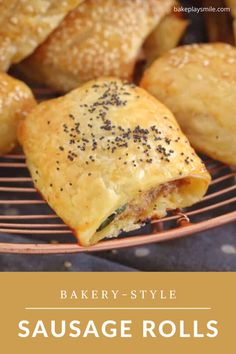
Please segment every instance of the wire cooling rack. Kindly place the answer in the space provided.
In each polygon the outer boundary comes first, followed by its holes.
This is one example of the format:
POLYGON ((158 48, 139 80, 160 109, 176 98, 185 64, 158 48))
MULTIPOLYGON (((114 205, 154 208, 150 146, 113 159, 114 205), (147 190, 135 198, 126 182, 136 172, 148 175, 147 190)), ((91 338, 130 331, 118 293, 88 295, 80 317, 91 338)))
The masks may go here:
MULTIPOLYGON (((134 246, 177 238, 213 228, 236 220, 236 172, 229 167, 218 162, 210 160, 205 161, 212 178, 212 182, 207 194, 202 201, 187 209, 173 211, 164 218, 158 220, 154 220, 149 224, 135 232, 124 234, 117 238, 104 240, 93 246, 87 248, 79 246, 70 230, 55 214, 37 192, 34 187, 25 163, 25 155, 15 154, 0 157, 0 252, 5 253, 72 253, 90 251, 92 252, 134 246), (14 243, 10 242, 14 234, 14 243), (17 236, 19 240, 16 244, 17 236)), ((39 101, 56 96, 50 89, 42 88, 35 88, 35 94, 39 101)))

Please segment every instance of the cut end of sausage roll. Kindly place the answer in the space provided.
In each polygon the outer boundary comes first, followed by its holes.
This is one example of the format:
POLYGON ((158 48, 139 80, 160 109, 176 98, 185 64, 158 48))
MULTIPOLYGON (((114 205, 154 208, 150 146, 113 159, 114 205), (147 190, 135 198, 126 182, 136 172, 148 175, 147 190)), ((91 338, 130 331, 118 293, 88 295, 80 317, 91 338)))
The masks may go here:
POLYGON ((199 180, 199 177, 188 177, 181 179, 172 181, 152 188, 144 192, 140 191, 135 198, 123 205, 117 209, 103 221, 90 240, 90 244, 94 244, 105 237, 109 237, 109 238, 118 236, 122 232, 127 232, 132 231, 141 227, 148 221, 166 216, 167 211, 192 205, 201 199, 206 190, 207 183, 205 179, 199 180))
POLYGON ((106 237, 115 237, 122 231, 130 231, 138 228, 149 219, 163 217, 168 210, 189 206, 201 199, 208 188, 210 177, 204 165, 189 144, 172 114, 166 107, 142 89, 114 78, 108 78, 91 81, 63 97, 39 104, 20 126, 19 135, 35 185, 47 202, 73 231, 82 245, 89 246, 106 237))
POLYGON ((236 72, 235 68, 236 64, 236 48, 230 45, 222 43, 212 43, 210 44, 196 44, 181 46, 170 51, 155 61, 145 72, 141 81, 141 86, 163 103, 172 111, 181 127, 195 149, 214 159, 218 160, 230 165, 236 165, 236 107, 235 103, 236 99, 236 72))
POLYGON ((170 50, 176 47, 180 41, 186 30, 190 22, 184 18, 181 14, 174 11, 174 7, 179 7, 180 5, 178 1, 174 1, 172 12, 171 12, 164 17, 162 19, 145 41, 144 46, 145 57, 146 57, 148 66, 156 59, 170 50))

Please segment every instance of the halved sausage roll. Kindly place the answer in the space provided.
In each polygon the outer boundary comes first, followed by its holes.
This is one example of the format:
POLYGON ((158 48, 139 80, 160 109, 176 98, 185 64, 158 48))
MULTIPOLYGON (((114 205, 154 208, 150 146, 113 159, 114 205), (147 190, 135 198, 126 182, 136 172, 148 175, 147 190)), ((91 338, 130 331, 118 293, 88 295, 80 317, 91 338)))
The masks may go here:
POLYGON ((122 231, 129 231, 139 228, 146 220, 164 216, 167 210, 185 207, 201 200, 209 185, 210 177, 204 165, 189 144, 188 140, 183 134, 171 112, 162 104, 142 89, 116 79, 108 78, 91 81, 63 97, 41 103, 21 124, 19 135, 35 185, 47 202, 74 232, 82 245, 88 246, 106 237, 115 237, 122 231))

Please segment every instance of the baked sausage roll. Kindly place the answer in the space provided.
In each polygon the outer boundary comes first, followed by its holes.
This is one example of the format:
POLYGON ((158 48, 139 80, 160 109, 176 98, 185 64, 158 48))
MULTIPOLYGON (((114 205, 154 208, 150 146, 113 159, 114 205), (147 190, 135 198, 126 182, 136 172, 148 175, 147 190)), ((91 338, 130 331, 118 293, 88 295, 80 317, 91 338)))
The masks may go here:
POLYGON ((231 11, 231 14, 233 18, 233 27, 234 35, 235 45, 236 43, 236 0, 226 0, 226 5, 230 7, 231 11))
POLYGON ((201 199, 207 189, 210 179, 204 165, 189 144, 170 111, 163 105, 142 89, 116 79, 109 78, 91 81, 63 97, 41 103, 22 123, 19 130, 19 135, 35 185, 47 202, 73 231, 82 245, 88 246, 106 237, 115 237, 122 231, 130 231, 138 228, 148 219, 165 216, 167 210, 189 206, 201 199))
POLYGON ((4 73, 0 73, 0 155, 8 152, 15 146, 17 133, 17 125, 19 120, 24 118, 36 104, 30 89, 22 82, 13 78, 8 75, 4 73))
POLYGON ((86 0, 83 4, 70 13, 61 24, 37 50, 34 54, 21 65, 19 69, 29 78, 41 83, 47 84, 58 91, 65 92, 77 87, 82 83, 95 78, 103 76, 114 76, 125 79, 130 80, 133 74, 135 64, 140 52, 144 40, 166 13, 170 11, 173 0, 147 0, 143 1, 137 0, 86 0))
POLYGON ((152 94, 172 110, 181 127, 193 146, 198 150, 207 155, 228 164, 236 165, 236 95, 236 49, 230 45, 217 43, 215 44, 190 45, 176 48, 157 60, 147 69, 141 82, 141 86, 152 94))
POLYGON ((6 0, 4 1, 0 1, 0 71, 7 71, 11 64, 18 62, 33 52, 36 47, 43 42, 46 38, 58 25, 68 12, 77 6, 82 0, 65 0, 61 1, 55 0, 6 0))
MULTIPOLYGON (((189 23, 190 22, 180 15, 180 13, 174 12, 173 8, 172 12, 165 16, 156 27, 153 32, 149 35, 144 44, 144 51, 145 55, 148 65, 152 63, 156 59, 163 54, 169 50, 176 47, 180 41, 186 30, 189 23)), ((181 5, 176 1, 174 1, 174 6, 177 7, 181 5)))

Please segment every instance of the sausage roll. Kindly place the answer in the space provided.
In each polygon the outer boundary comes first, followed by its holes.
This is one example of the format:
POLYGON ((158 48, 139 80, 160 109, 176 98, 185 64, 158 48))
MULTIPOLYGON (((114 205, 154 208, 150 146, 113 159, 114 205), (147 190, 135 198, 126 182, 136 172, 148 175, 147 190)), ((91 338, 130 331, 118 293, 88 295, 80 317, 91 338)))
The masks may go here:
POLYGON ((77 6, 82 0, 65 0, 61 1, 55 0, 6 0, 4 1, 0 1, 0 71, 7 71, 11 64, 18 62, 33 52, 36 47, 43 42, 48 35, 55 29, 68 12, 77 6))
POLYGON ((231 14, 233 18, 233 27, 234 35, 235 45, 236 43, 236 0, 226 0, 227 7, 228 6, 229 6, 231 10, 231 14))
POLYGON ((35 105, 36 103, 34 99, 30 89, 22 82, 13 78, 8 75, 4 73, 0 73, 0 155, 8 152, 14 147, 16 142, 17 128, 18 121, 26 116, 35 105))
POLYGON ((176 48, 157 60, 147 69, 141 82, 141 86, 146 89, 169 108, 172 110, 181 127, 193 146, 198 150, 213 158, 228 164, 236 165, 236 90, 236 49, 230 45, 217 43, 216 44, 190 45, 176 48))
POLYGON ((77 87, 82 83, 95 78, 103 76, 113 76, 129 80, 132 78, 134 67, 144 41, 147 36, 154 28, 163 16, 170 11, 173 0, 131 0, 86 0, 83 4, 70 13, 56 30, 49 36, 48 40, 39 47, 33 55, 20 66, 20 70, 30 78, 35 80, 40 83, 44 83, 61 92, 65 92, 77 87))
POLYGON ((88 246, 106 237, 115 237, 122 231, 129 231, 139 228, 146 220, 156 217, 163 217, 167 210, 189 206, 201 199, 208 187, 210 177, 203 164, 190 146, 188 141, 181 131, 174 117, 166 107, 142 89, 116 79, 111 78, 91 81, 63 97, 39 104, 20 126, 19 137, 26 155, 26 159, 36 187, 48 203, 73 231, 82 245, 88 246))
MULTIPOLYGON (((189 23, 189 21, 185 19, 178 13, 173 11, 164 17, 156 27, 153 32, 149 35, 144 44, 144 48, 145 56, 147 60, 148 64, 150 64, 156 59, 163 54, 169 50, 176 47, 184 34, 189 23)), ((174 6, 179 6, 179 3, 175 1, 174 6)))

